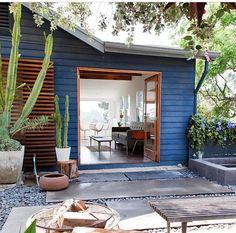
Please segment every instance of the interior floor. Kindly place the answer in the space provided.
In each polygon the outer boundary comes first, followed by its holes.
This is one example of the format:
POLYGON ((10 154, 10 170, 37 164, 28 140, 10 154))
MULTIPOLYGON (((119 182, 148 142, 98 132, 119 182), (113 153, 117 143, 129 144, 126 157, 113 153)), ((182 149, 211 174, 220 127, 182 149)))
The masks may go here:
POLYGON ((143 155, 143 151, 141 148, 137 148, 137 149, 133 154, 131 153, 127 153, 126 149, 127 148, 121 145, 117 145, 115 150, 115 146, 114 141, 112 141, 111 146, 111 152, 109 149, 109 144, 110 143, 106 142, 101 143, 101 147, 102 149, 100 153, 97 150, 98 146, 97 142, 93 141, 92 144, 93 149, 90 146, 90 140, 89 139, 85 139, 81 140, 81 150, 80 163, 81 165, 102 164, 108 164, 129 163, 142 163, 151 162, 153 161, 143 155), (105 151, 103 149, 104 147, 105 151))

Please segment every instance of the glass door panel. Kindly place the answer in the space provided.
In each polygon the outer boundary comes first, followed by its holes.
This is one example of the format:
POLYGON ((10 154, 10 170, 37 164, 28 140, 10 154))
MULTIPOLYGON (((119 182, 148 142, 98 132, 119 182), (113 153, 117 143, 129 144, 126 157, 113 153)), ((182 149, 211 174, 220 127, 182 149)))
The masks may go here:
POLYGON ((160 77, 159 75, 155 75, 151 77, 146 79, 145 80, 145 102, 144 100, 145 108, 145 135, 146 133, 145 141, 144 154, 149 158, 154 161, 159 161, 160 159, 159 153, 160 147, 160 77))

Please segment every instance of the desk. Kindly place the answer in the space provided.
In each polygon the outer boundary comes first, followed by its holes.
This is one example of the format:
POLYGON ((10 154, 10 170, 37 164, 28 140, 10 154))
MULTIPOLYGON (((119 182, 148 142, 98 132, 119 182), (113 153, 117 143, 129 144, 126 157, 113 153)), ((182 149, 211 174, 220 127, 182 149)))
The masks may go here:
POLYGON ((167 221, 167 232, 170 233, 170 226, 171 222, 182 222, 182 233, 187 233, 187 222, 196 221, 218 219, 231 219, 236 218, 236 196, 220 196, 218 197, 211 197, 191 198, 169 199, 154 201, 149 202, 150 206, 161 216, 167 221))
POLYGON ((89 136, 90 140, 90 147, 92 144, 92 140, 97 141, 98 143, 98 150, 100 154, 101 147, 101 143, 104 142, 109 142, 110 152, 111 150, 111 142, 114 140, 110 137, 96 136, 89 136))

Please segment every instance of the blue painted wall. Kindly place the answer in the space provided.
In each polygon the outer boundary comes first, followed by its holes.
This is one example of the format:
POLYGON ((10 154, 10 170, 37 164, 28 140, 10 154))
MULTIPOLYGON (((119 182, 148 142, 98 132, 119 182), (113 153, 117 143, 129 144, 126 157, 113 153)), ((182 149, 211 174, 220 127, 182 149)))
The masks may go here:
MULTIPOLYGON (((64 96, 69 93, 70 99, 70 111, 71 115, 69 129, 69 143, 72 147, 72 157, 77 158, 77 147, 77 99, 76 68, 80 66, 136 70, 155 71, 162 72, 161 133, 161 163, 158 165, 171 165, 181 163, 186 163, 188 157, 187 152, 186 128, 189 116, 193 114, 194 102, 194 71, 195 64, 194 60, 188 61, 185 59, 169 58, 123 54, 108 53, 104 54, 95 49, 64 31, 60 29, 54 32, 54 47, 52 59, 55 66, 55 92, 59 95, 61 103, 64 108, 64 96)), ((26 59, 43 59, 44 41, 43 31, 48 31, 48 22, 41 28, 37 28, 33 22, 31 13, 28 9, 23 8, 22 20, 21 27, 22 35, 20 47, 21 58, 26 59)), ((9 57, 10 45, 9 37, 3 35, 0 30, 0 39, 3 47, 2 51, 3 57, 9 57)))

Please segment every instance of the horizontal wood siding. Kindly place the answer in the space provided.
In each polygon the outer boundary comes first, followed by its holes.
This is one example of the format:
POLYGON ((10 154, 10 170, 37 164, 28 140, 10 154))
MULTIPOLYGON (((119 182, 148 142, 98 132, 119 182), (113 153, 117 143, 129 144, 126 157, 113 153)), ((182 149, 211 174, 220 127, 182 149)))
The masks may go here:
MULTIPOLYGON (((60 97, 61 110, 64 111, 64 96, 69 93, 70 99, 70 115, 71 115, 69 127, 69 143, 72 148, 71 152, 73 158, 77 158, 78 153, 77 150, 77 117, 76 68, 84 66, 86 67, 109 68, 120 69, 141 70, 162 72, 162 90, 161 123, 161 161, 160 165, 184 163, 187 161, 187 150, 186 129, 189 116, 193 113, 194 91, 194 70, 195 62, 192 60, 159 57, 149 56, 151 57, 144 56, 114 53, 108 53, 104 54, 98 51, 62 30, 57 30, 54 34, 54 46, 52 60, 54 61, 55 91, 60 97)), ((48 26, 47 22, 42 28, 37 28, 32 21, 32 16, 28 9, 23 8, 22 32, 21 53, 24 59, 43 59, 44 40, 43 33, 48 26)), ((3 40, 3 52, 6 56, 9 52, 10 40, 3 40)))

